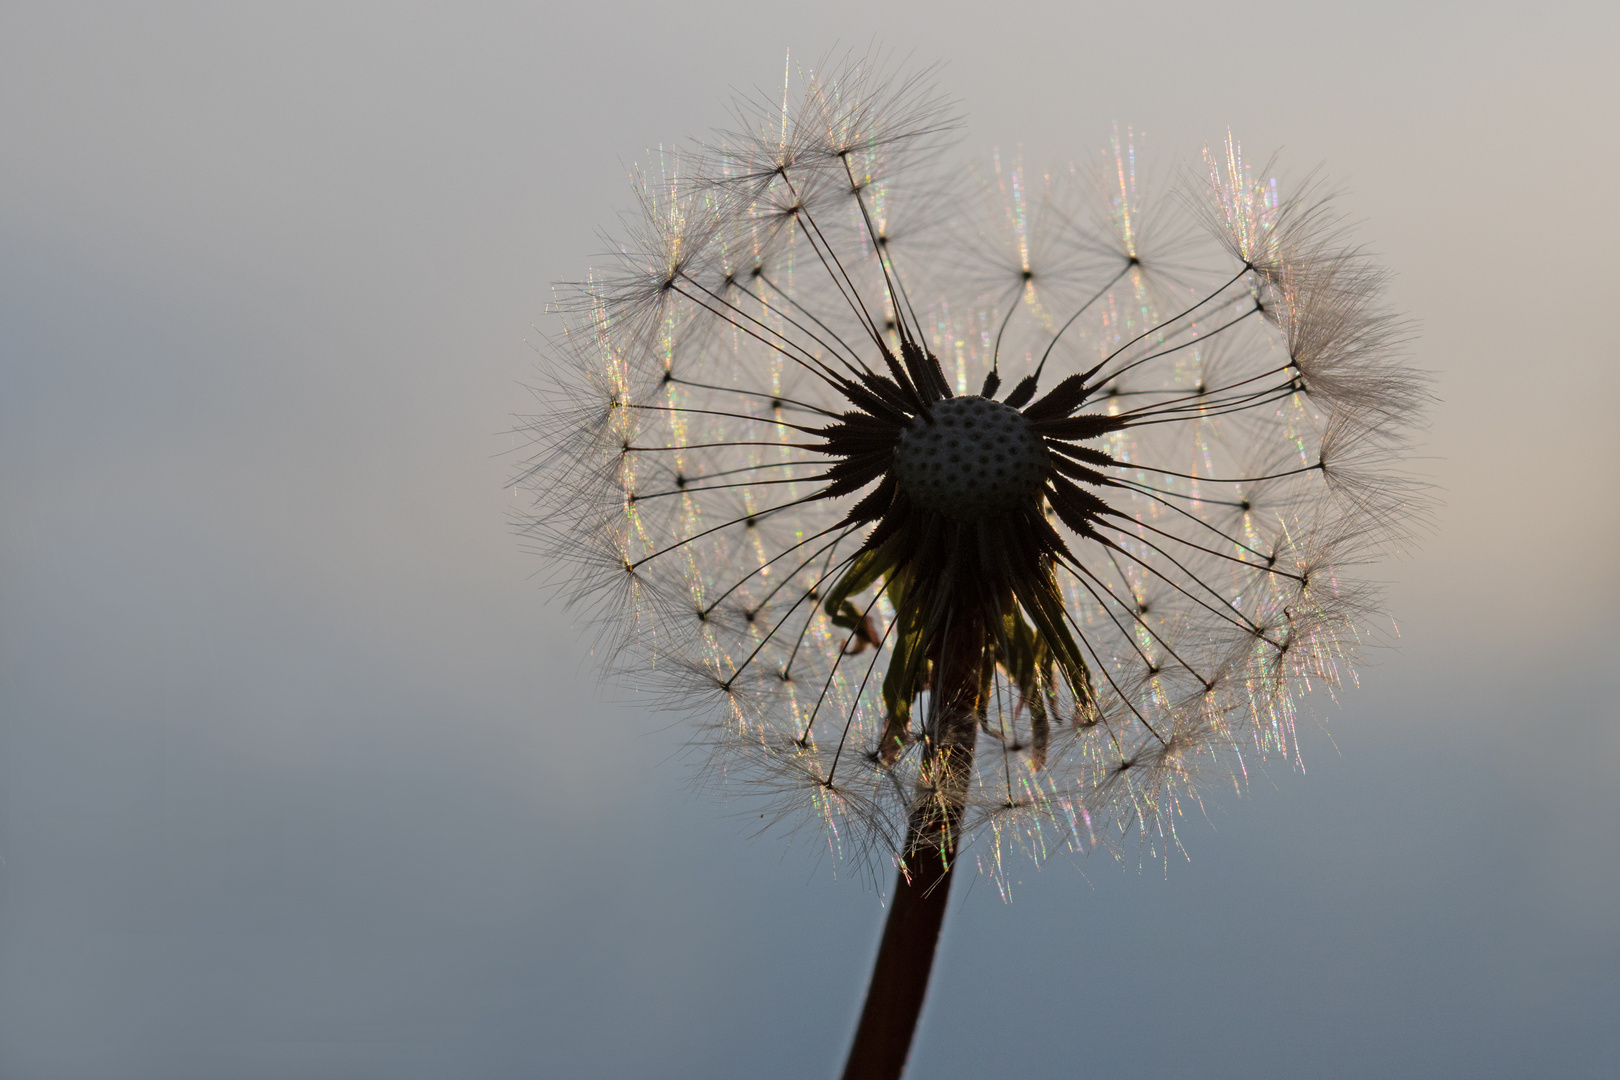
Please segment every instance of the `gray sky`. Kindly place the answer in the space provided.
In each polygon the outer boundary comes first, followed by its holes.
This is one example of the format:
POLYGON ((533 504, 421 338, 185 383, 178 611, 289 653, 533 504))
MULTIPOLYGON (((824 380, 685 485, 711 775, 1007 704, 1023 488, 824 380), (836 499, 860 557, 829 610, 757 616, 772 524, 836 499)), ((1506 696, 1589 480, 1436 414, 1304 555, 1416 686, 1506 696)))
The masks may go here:
POLYGON ((1305 738, 1309 775, 1275 770, 1182 827, 1192 860, 1142 871, 1097 857, 1024 870, 1007 905, 987 880, 960 882, 914 1067, 915 1076, 1610 1076, 1619 1060, 1620 953, 1616 638, 1620 353, 1614 337, 1619 18, 1611 5, 892 5, 835 3, 778 8, 717 4, 481 8, 8 5, 0 23, 0 1076, 24 1078, 828 1077, 842 1058, 883 916, 875 893, 806 838, 755 837, 722 798, 694 793, 668 718, 598 691, 588 642, 532 580, 539 567, 510 534, 511 414, 524 411, 551 280, 579 275, 602 246, 593 231, 630 204, 625 163, 721 122, 730 91, 779 81, 783 59, 876 40, 931 63, 969 114, 968 147, 1087 156, 1117 120, 1142 129, 1165 172, 1232 127, 1253 150, 1280 148, 1297 173, 1322 163, 1395 279, 1393 301, 1423 324, 1417 353, 1444 397, 1422 451, 1446 502, 1420 551, 1380 568, 1403 638, 1305 738))

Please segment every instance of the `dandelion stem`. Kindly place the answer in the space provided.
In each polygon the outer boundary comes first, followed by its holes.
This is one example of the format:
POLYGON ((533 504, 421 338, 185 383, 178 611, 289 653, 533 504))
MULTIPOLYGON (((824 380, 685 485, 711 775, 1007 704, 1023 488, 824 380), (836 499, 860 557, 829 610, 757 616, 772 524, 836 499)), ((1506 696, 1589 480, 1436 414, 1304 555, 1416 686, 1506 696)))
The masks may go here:
POLYGON ((948 899, 954 866, 954 853, 932 848, 912 855, 897 881, 860 1024, 843 1075, 843 1080, 893 1080, 902 1074, 922 1007, 948 899))
POLYGON ((931 720, 925 742, 926 762, 919 778, 910 821, 910 838, 898 876, 862 1014, 842 1080, 898 1080, 904 1068, 924 1001, 948 899, 977 734, 985 703, 980 698, 980 674, 989 641, 983 619, 955 610, 948 619, 937 653, 932 657, 938 689, 930 704, 931 720))

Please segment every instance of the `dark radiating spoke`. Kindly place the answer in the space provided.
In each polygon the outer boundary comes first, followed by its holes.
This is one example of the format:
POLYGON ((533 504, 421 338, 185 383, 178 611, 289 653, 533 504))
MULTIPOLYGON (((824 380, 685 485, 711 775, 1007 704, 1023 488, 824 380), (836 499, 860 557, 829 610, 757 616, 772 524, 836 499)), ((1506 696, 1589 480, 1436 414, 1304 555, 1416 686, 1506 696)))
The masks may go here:
POLYGON ((1136 470, 1198 481, 1206 483, 1244 485, 1285 478, 1319 470, 1321 465, 1311 465, 1281 472, 1252 477, 1229 478, 1217 477, 1208 477, 1165 469, 1161 467, 1144 464, 1132 464, 1118 463, 1115 467, 1136 470))
POLYGON ((846 153, 842 159, 868 236, 873 245, 884 279, 890 302, 895 312, 897 323, 904 327, 905 316, 909 314, 918 335, 913 339, 920 344, 922 340, 922 326, 904 293, 899 281, 899 275, 887 253, 887 242, 877 233, 863 198, 860 186, 855 179, 846 153))
MULTIPOLYGON (((1119 378, 1128 372, 1146 362, 1206 343, 1221 333, 1239 325, 1251 316, 1259 312, 1260 308, 1256 306, 1243 314, 1227 322, 1204 334, 1199 334, 1189 341, 1176 345, 1152 351, 1104 377, 1099 379, 1099 384, 1119 378)), ((1196 323, 1184 328, 1196 333, 1196 323)), ((1180 331, 1168 336, 1166 340, 1178 335, 1180 331)))
POLYGON ((838 414, 827 409, 780 395, 761 391, 754 391, 697 382, 668 374, 665 381, 677 385, 760 399, 770 402, 773 408, 785 408, 791 406, 801 411, 810 412, 836 419, 838 414))
POLYGON ((875 321, 861 298, 858 288, 808 210, 784 168, 780 172, 798 204, 794 212, 797 218, 807 223, 810 231, 805 234, 842 293, 846 283, 849 291, 845 299, 863 319, 873 337, 874 343, 882 347, 883 342, 875 321), (827 264, 827 258, 832 260, 831 266, 827 264))
POLYGON ((824 701, 843 659, 848 653, 848 646, 855 641, 866 618, 887 589, 889 582, 885 580, 861 614, 861 620, 845 640, 832 662, 822 689, 812 710, 800 740, 801 744, 807 743, 820 708, 824 701))
POLYGON ((791 297, 782 293, 759 271, 756 276, 780 295, 796 310, 808 318, 837 345, 837 349, 786 312, 779 309, 757 293, 749 289, 739 281, 733 280, 731 286, 758 302, 767 312, 788 323, 830 352, 841 351, 858 364, 862 363, 860 356, 837 334, 818 318, 807 311, 791 297))
POLYGON ((1136 416, 1169 417, 1180 420, 1195 420, 1203 417, 1245 410, 1275 399, 1270 396, 1281 393, 1285 397, 1294 392, 1297 388, 1293 379, 1242 394, 1224 397, 1216 396, 1282 372, 1287 368, 1278 368, 1225 387, 1168 401, 1147 404, 1120 414, 1133 422, 1136 416))
POLYGON ((1181 395, 1168 401, 1151 403, 1134 410, 1130 410, 1120 415, 1129 415, 1147 409, 1165 409, 1187 402, 1190 407, 1206 403, 1212 396, 1225 393, 1251 383, 1286 371, 1290 365, 1283 365, 1233 383, 1211 389, 1204 389, 1189 393, 1179 388, 1174 391, 1148 391, 1152 392, 1174 392, 1181 395))
MULTIPOLYGON (((851 555, 835 564, 831 564, 822 578, 817 581, 816 585, 797 598, 784 614, 761 639, 745 660, 737 667, 724 684, 729 687, 758 656, 804 600, 815 596, 822 581, 826 581, 826 576, 834 571, 840 572, 855 559, 857 555, 851 555)), ((813 605, 808 620, 798 639, 801 642, 815 616, 815 609, 813 605)), ((784 674, 798 648, 796 641, 794 654, 790 654, 788 665, 784 665, 784 674)), ((836 540, 832 548, 836 549, 836 540)))
POLYGON ((1251 270, 1247 265, 1243 269, 1209 295, 1175 316, 1155 324, 1106 355, 1098 364, 1084 373, 1082 381, 1089 383, 1098 372, 1114 359, 1138 342, 1168 326, 1173 325, 1188 315, 1214 300, 1251 270))
MULTIPOLYGON (((1144 618, 1138 606, 1128 605, 1113 593, 1112 589, 1104 584, 1086 566, 1077 563, 1079 570, 1105 591, 1111 600, 1118 605, 1162 648, 1180 664, 1185 670, 1206 687, 1210 686, 1210 679, 1201 674, 1186 661, 1160 632, 1144 618)), ((1132 648, 1151 670, 1156 663, 1144 654, 1131 640, 1132 648)), ((1087 585, 1088 591, 1107 614, 1107 604, 1087 585)), ((1124 637, 1131 638, 1129 632, 1110 614, 1110 618, 1124 637)))
POLYGON ((756 270, 754 276, 765 283, 773 292, 819 327, 830 337, 852 358, 860 363, 860 358, 856 350, 825 322, 798 302, 793 296, 784 291, 761 271, 756 270))
POLYGON ((1263 560, 1268 557, 1264 554, 1226 533, 1216 526, 1202 518, 1153 494, 1152 490, 1135 484, 1128 480, 1117 480, 1113 483, 1130 490, 1139 491, 1155 502, 1183 516, 1239 548, 1263 560))
POLYGON ((853 697, 847 718, 831 763, 824 781, 828 787, 832 787, 835 773, 853 721, 859 710, 861 697, 882 654, 882 649, 899 620, 891 620, 874 648, 874 654, 853 697))
POLYGON ((1241 403, 1223 405, 1215 408, 1201 408, 1189 410, 1194 415, 1151 415, 1146 419, 1133 419, 1126 425, 1129 429, 1167 423, 1183 423, 1195 418, 1208 418, 1241 413, 1291 397, 1298 390, 1291 383, 1261 391, 1249 398, 1241 399, 1241 403))
MULTIPOLYGON (((1135 705, 1128 694, 1116 683, 1105 659, 1086 635, 1065 604, 1063 610, 1064 617, 1073 628, 1076 637, 1084 648, 1091 654, 1094 663, 1117 697, 1146 729, 1163 742, 1157 731, 1135 705)), ((1118 735, 1104 715, 1103 724, 1117 750, 1123 755, 1125 750, 1120 743, 1118 735)))
MULTIPOLYGON (((825 378, 832 375, 832 371, 817 358, 773 329, 744 314, 744 319, 763 327, 770 333, 782 339, 786 346, 778 344, 755 330, 681 288, 672 285, 673 290, 691 302, 737 330, 756 340, 769 349, 810 372, 825 378)), ((741 311, 728 302, 717 298, 718 303, 734 311, 741 311)), ((695 288, 707 294, 707 289, 693 283, 695 288)))
MULTIPOLYGON (((1015 285, 1009 294, 1010 300, 1008 310, 998 327, 992 350, 991 365, 992 372, 999 372, 999 355, 1001 343, 1005 330, 1019 306, 1028 287, 1028 280, 1024 280, 1015 285)), ((1039 371, 1034 374, 1038 377, 1039 371)))
MULTIPOLYGON (((809 361, 809 367, 803 360, 799 361, 800 365, 813 372, 817 369, 824 373, 823 377, 834 376, 832 370, 816 353, 784 334, 778 329, 746 312, 742 308, 690 278, 683 278, 717 303, 734 312, 750 323, 783 342, 809 361)), ((829 349, 850 372, 858 376, 864 373, 870 374, 870 370, 857 355, 854 364, 837 352, 829 349)), ((723 320, 754 337, 787 356, 792 356, 728 316, 716 312, 723 320)), ((824 343, 807 333, 808 337, 827 348, 824 343)), ((714 310, 704 305, 708 310, 714 310)))
MULTIPOLYGON (((789 429, 812 435, 820 435, 819 430, 795 424, 776 418, 755 416, 750 414, 680 406, 623 403, 620 407, 642 411, 665 412, 723 417, 770 425, 789 429)), ((742 445, 735 443, 724 443, 723 445, 742 445)), ((813 446, 807 449, 820 449, 813 446)))
MULTIPOLYGON (((777 562, 803 547, 835 531, 837 527, 816 533, 792 545, 770 559, 761 563, 729 587, 702 610, 703 614, 711 614, 719 604, 744 584, 777 562)), ((830 547, 837 543, 836 538, 831 544, 819 549, 786 576, 785 580, 790 580, 830 547)), ((769 602, 775 591, 783 587, 780 582, 761 602, 761 606, 769 602)), ((845 529, 840 537, 848 535, 849 529, 845 529)))
POLYGON ((677 444, 658 446, 647 446, 627 444, 621 450, 626 453, 637 452, 653 453, 660 452, 687 451, 697 449, 705 449, 739 447, 758 447, 810 451, 824 451, 823 444, 803 444, 764 440, 742 441, 729 441, 677 444))
MULTIPOLYGON (((1297 582, 1301 580, 1300 576, 1276 568, 1267 556, 1261 556, 1266 562, 1257 564, 1223 552, 1203 546, 1185 538, 1150 525, 1139 519, 1132 519, 1137 526, 1193 549, 1258 571, 1290 579, 1297 582)), ((1134 537, 1137 541, 1159 550, 1142 536, 1134 537)), ((1116 526, 1109 526, 1121 532, 1126 531, 1116 526)), ((1187 570, 1178 563, 1178 568, 1187 570)))
MULTIPOLYGON (((784 575, 782 580, 776 583, 761 600, 760 607, 772 603, 780 592, 791 584, 798 574, 816 558, 841 543, 861 526, 855 525, 844 527, 830 544, 820 549, 809 559, 789 575, 784 575)), ((839 569, 851 563, 860 553, 856 553, 838 562, 839 569)), ((824 571, 823 577, 811 586, 811 593, 815 592, 816 588, 825 577, 828 571, 824 571)))
MULTIPOLYGON (((838 272, 843 269, 835 257, 829 262, 830 251, 824 252, 818 240, 819 230, 814 228, 814 222, 810 221, 814 234, 808 229, 804 234, 806 241, 819 260, 847 305, 874 343, 881 349, 886 347, 882 337, 852 282, 845 279, 841 280, 838 272), (833 268, 838 264, 838 271, 833 268)), ((808 221, 809 217, 806 213, 803 218, 808 221)))
POLYGON ((1189 578, 1220 602, 1217 606, 1194 594, 1173 577, 1165 573, 1141 556, 1107 538, 1100 538, 1101 543, 1122 555, 1212 614, 1246 633, 1254 633, 1260 628, 1239 609, 1217 591, 1189 572, 1168 555, 1163 556, 1188 574, 1189 578))
POLYGON ((1038 380, 1044 369, 1044 365, 1058 341, 1077 319, 1097 301, 1107 294, 1120 279, 1135 266, 1140 264, 1133 256, 1118 273, 1095 294, 1075 311, 1053 336, 1052 340, 1047 346, 1040 359, 1033 374, 1038 380))
MULTIPOLYGON (((799 596, 789 610, 789 614, 807 598, 814 600, 819 604, 820 598, 819 586, 834 572, 833 558, 836 551, 836 544, 827 553, 827 564, 823 568, 821 576, 799 596)), ((784 680, 788 678, 793 664, 815 618, 816 606, 812 605, 784 664, 781 674, 784 680)), ((859 555, 859 550, 855 555, 849 556, 839 562, 837 567, 840 573, 843 566, 850 564, 859 555)))
MULTIPOLYGON (((1151 667, 1154 662, 1139 646, 1130 632, 1118 620, 1110 610, 1108 604, 1087 579, 1096 580, 1094 575, 1081 564, 1069 567, 1065 564, 1079 585, 1087 591, 1097 603, 1099 608, 1115 627, 1131 649, 1146 666, 1151 667)), ((1114 603, 1121 603, 1108 588, 1099 585, 1114 603)), ((1133 610, 1132 615, 1151 635, 1152 631, 1133 610)))
POLYGON ((762 470, 802 466, 823 467, 824 462, 810 461, 788 461, 753 464, 709 473, 692 475, 686 478, 689 483, 696 483, 719 478, 762 470))
MULTIPOLYGON (((1126 485, 1131 490, 1185 500, 1194 503, 1235 508, 1244 508, 1244 502, 1236 500, 1225 500, 1175 491, 1126 478, 1112 478, 1115 483, 1126 485)), ((1149 469, 1145 471, 1158 471, 1149 469)))
POLYGON ((634 569, 656 558, 676 550, 704 537, 727 528, 755 520, 802 505, 813 500, 816 496, 812 495, 761 511, 744 515, 689 536, 627 565, 627 569, 634 569))
POLYGON ((807 482, 819 479, 825 479, 825 474, 818 474, 813 476, 766 479, 693 487, 682 487, 645 494, 632 494, 628 500, 633 503, 638 503, 664 497, 742 488, 770 486, 807 482))

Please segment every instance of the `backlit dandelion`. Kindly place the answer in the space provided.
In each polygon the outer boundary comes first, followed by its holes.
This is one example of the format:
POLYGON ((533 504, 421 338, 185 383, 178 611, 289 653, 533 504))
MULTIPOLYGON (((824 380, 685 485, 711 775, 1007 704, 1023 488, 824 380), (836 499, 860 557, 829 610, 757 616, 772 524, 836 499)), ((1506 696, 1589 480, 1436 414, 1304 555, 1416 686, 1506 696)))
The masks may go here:
POLYGON ((1349 244, 1325 202, 1255 169, 1230 136, 1173 192, 1152 191, 1128 129, 1093 161, 1039 172, 1000 155, 971 177, 946 156, 953 120, 922 78, 894 78, 856 61, 785 85, 781 101, 742 101, 732 128, 678 154, 659 155, 636 177, 640 208, 618 258, 564 294, 557 408, 535 422, 542 452, 529 476, 541 502, 533 531, 567 564, 576 598, 600 607, 626 673, 711 723, 722 769, 740 785, 821 819, 836 852, 895 861, 901 874, 849 1075, 893 1075, 904 1061, 956 859, 972 843, 991 872, 1017 849, 1035 858, 1135 837, 1158 853, 1174 846, 1177 819, 1211 776, 1239 781, 1253 759, 1293 758, 1297 693, 1342 684, 1374 597, 1345 571, 1400 534, 1412 497, 1391 465, 1424 384, 1390 354, 1402 329, 1377 307, 1383 273, 1349 244))

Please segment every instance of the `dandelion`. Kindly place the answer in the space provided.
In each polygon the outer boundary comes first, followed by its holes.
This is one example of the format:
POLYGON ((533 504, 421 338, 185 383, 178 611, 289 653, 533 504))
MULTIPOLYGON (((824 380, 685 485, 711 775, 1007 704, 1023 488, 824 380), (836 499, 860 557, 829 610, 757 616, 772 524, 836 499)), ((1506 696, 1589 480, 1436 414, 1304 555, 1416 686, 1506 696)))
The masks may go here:
POLYGON ((736 786, 822 822, 833 851, 900 871, 847 1076, 899 1075, 920 1009, 953 870, 970 846, 999 881, 1006 856, 1118 846, 1131 836, 1157 856, 1177 847, 1176 822, 1212 777, 1239 783, 1255 760, 1295 759, 1295 700, 1302 690, 1343 684, 1376 597, 1346 572, 1400 537, 1414 500, 1395 465, 1425 383, 1392 355, 1404 329, 1378 306, 1383 273, 1352 245, 1316 188, 1286 189, 1229 137, 1168 195, 1149 183, 1128 128, 1092 163, 1039 171, 1000 156, 972 175, 948 156, 955 121, 923 76, 897 77, 863 58, 785 80, 781 100, 741 100, 731 130, 651 161, 635 178, 641 208, 613 264, 565 291, 555 408, 534 422, 541 450, 528 477, 540 501, 532 533, 566 563, 574 598, 597 606, 625 673, 702 717, 736 786))

